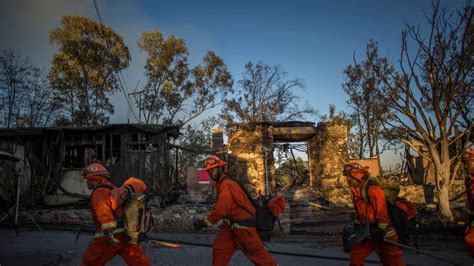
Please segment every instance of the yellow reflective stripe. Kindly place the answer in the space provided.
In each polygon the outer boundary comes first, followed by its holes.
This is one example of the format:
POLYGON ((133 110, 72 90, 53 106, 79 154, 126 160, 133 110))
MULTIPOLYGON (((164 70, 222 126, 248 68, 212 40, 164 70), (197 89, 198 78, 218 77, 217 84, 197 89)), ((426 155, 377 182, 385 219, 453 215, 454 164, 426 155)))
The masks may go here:
POLYGON ((378 223, 378 228, 382 229, 386 229, 388 225, 387 223, 378 223))
POLYGON ((245 229, 249 227, 243 226, 237 223, 233 223, 231 227, 231 228, 236 229, 245 229))
POLYGON ((104 230, 111 228, 115 228, 117 227, 117 223, 116 221, 112 221, 112 222, 101 224, 101 228, 104 230))
POLYGON ((359 219, 355 219, 354 223, 356 224, 360 224, 360 220, 359 219))
POLYGON ((468 214, 470 215, 474 215, 474 210, 468 210, 468 214))
POLYGON ((392 236, 396 234, 396 231, 393 229, 385 233, 384 238, 387 238, 392 236))
MULTIPOLYGON (((126 232, 126 229, 124 228, 118 228, 114 230, 113 229, 113 234, 116 234, 126 232)), ((94 234, 94 238, 97 238, 104 237, 104 233, 102 230, 101 232, 97 232, 94 234)))
POLYGON ((471 223, 471 226, 474 226, 474 219, 471 223))
POLYGON ((204 219, 204 221, 208 227, 213 225, 213 223, 209 221, 207 217, 204 219))

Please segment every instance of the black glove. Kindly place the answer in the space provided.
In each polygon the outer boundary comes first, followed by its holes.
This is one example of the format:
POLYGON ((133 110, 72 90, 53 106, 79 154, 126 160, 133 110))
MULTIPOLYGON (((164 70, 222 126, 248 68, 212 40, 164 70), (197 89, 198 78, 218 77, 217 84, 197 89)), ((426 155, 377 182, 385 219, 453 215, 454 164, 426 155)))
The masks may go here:
POLYGON ((364 243, 366 240, 370 235, 370 229, 368 224, 356 224, 354 227, 354 241, 357 243, 364 243))
POLYGON ((370 235, 371 239, 378 241, 383 241, 385 234, 386 233, 382 230, 378 228, 371 228, 370 231, 370 235))
POLYGON ((114 228, 112 228, 104 230, 104 233, 105 237, 110 244, 115 245, 120 243, 120 241, 116 238, 114 236, 113 232, 114 228))
POLYGON ((208 226, 207 225, 204 221, 205 220, 199 219, 201 220, 196 220, 193 224, 194 227, 196 231, 199 231, 208 226))

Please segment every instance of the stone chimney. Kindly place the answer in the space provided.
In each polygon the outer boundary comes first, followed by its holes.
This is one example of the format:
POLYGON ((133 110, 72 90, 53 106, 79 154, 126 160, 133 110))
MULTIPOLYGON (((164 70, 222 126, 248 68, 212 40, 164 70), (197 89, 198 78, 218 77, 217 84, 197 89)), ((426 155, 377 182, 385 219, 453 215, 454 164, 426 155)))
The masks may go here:
POLYGON ((221 149, 224 145, 223 134, 223 130, 220 128, 213 128, 212 131, 212 149, 216 150, 221 149))

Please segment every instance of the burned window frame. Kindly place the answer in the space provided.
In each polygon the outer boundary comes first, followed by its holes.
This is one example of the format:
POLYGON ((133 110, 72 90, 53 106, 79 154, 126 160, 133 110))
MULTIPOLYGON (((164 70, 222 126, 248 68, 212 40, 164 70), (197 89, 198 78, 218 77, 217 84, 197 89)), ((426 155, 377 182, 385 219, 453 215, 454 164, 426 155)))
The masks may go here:
POLYGON ((148 145, 152 144, 155 148, 156 143, 152 140, 152 135, 151 137, 149 133, 132 133, 130 137, 130 140, 126 143, 128 152, 132 152, 147 151, 147 145, 148 145))
POLYGON ((86 165, 96 161, 104 162, 106 164, 115 164, 120 160, 122 135, 118 133, 102 133, 100 134, 94 133, 88 134, 73 134, 65 136, 65 155, 64 168, 71 169, 84 168, 86 165), (86 153, 87 149, 91 149, 94 153, 86 153))

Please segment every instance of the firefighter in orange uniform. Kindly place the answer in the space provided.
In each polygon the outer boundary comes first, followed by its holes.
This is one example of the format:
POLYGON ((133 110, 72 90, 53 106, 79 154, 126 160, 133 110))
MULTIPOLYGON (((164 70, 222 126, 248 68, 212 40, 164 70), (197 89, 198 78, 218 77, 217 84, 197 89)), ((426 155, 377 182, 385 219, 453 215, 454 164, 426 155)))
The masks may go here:
POLYGON ((474 150, 470 150, 463 155, 463 159, 465 174, 466 174, 465 179, 466 192, 468 201, 469 219, 468 228, 467 226, 465 237, 465 241, 467 249, 470 255, 474 258, 474 150))
MULTIPOLYGON (((111 202, 110 191, 116 187, 108 181, 110 174, 102 164, 98 163, 94 163, 87 166, 84 172, 84 177, 87 181, 88 188, 93 190, 90 202, 92 220, 98 225, 92 241, 83 255, 81 265, 104 265, 115 256, 118 255, 124 259, 128 265, 152 265, 141 246, 137 244, 129 244, 127 235, 123 227, 123 214, 121 208, 114 209, 111 202)), ((142 190, 143 184, 136 183, 133 179, 124 185, 132 191, 142 190)))
POLYGON ((362 237, 356 236, 356 241, 354 241, 350 254, 351 261, 350 265, 364 265, 367 257, 375 250, 383 265, 391 265, 396 266, 405 264, 402 259, 402 254, 401 250, 398 246, 382 241, 386 239, 397 242, 398 238, 394 228, 390 223, 385 195, 382 189, 375 185, 371 185, 366 189, 368 178, 369 178, 368 167, 362 167, 358 162, 344 165, 343 173, 347 177, 347 181, 353 193, 353 201, 356 214, 356 229, 362 237), (367 196, 363 195, 366 190, 367 196), (363 229, 368 227, 368 231, 363 229))
POLYGON ((217 236, 213 244, 213 254, 212 265, 217 266, 227 265, 238 247, 255 265, 278 265, 275 261, 264 247, 255 227, 255 215, 256 211, 245 193, 236 182, 227 178, 224 169, 226 162, 216 156, 210 155, 205 162, 205 169, 208 173, 211 179, 216 183, 217 191, 217 199, 210 213, 205 219, 194 222, 195 229, 198 230, 212 225, 223 219, 220 231, 217 236))

